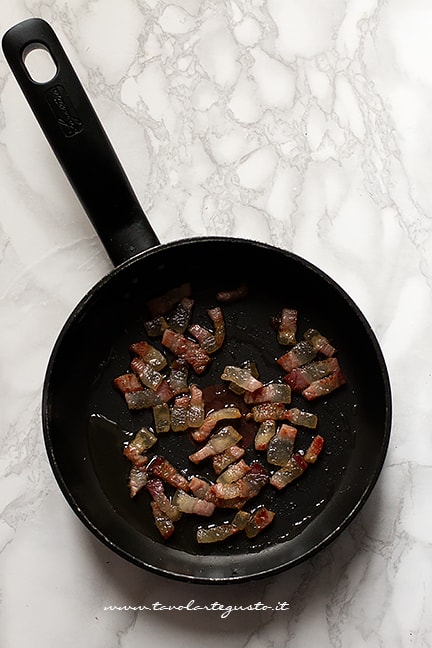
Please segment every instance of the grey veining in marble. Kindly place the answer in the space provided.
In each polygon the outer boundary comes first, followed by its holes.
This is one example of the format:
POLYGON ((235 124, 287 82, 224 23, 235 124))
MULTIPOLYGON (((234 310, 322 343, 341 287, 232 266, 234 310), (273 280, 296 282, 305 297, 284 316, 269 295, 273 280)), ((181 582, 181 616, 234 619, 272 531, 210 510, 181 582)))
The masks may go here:
POLYGON ((176 583, 136 569, 99 544, 72 514, 52 477, 42 440, 40 406, 42 383, 50 352, 65 319, 84 294, 111 269, 110 262, 45 141, 2 56, 0 60, 0 380, 2 403, 0 410, 0 641, 3 646, 122 646, 190 646, 198 641, 208 646, 286 647, 426 647, 432 645, 432 518, 429 507, 432 484, 431 398, 432 388, 432 194, 430 172, 432 156, 432 38, 432 5, 425 0, 249 0, 241 1, 156 0, 2 0, 0 31, 34 15, 50 21, 61 39, 110 136, 144 208, 162 242, 208 234, 246 236, 292 250, 321 267, 353 297, 377 333, 391 375, 394 404, 393 431, 384 469, 370 499, 350 527, 328 549, 287 573, 248 586, 210 587, 176 583), (109 606, 185 606, 191 601, 204 606, 289 602, 289 610, 236 611, 223 618, 215 611, 104 609, 109 606))

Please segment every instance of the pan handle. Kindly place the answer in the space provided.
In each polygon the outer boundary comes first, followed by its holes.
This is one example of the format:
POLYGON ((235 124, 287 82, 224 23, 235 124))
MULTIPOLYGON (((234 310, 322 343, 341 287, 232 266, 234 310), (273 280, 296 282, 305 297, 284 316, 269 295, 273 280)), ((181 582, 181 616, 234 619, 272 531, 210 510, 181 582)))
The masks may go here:
POLYGON ((2 42, 5 57, 37 120, 113 263, 117 265, 143 251, 160 243, 140 205, 114 150, 66 54, 53 30, 47 22, 38 18, 31 18, 12 27, 4 35, 2 42), (25 58, 32 49, 43 49, 49 52, 56 67, 53 78, 48 81, 40 82, 33 80, 25 63, 25 58))

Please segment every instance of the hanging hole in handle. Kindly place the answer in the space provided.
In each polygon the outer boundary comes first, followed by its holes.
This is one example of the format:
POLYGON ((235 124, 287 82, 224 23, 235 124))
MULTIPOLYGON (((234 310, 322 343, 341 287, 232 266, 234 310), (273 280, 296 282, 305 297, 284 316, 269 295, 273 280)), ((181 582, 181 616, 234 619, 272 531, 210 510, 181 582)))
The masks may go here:
POLYGON ((23 53, 23 62, 29 75, 34 82, 39 83, 46 83, 52 80, 57 73, 57 66, 49 50, 42 43, 33 43, 25 49, 23 53))

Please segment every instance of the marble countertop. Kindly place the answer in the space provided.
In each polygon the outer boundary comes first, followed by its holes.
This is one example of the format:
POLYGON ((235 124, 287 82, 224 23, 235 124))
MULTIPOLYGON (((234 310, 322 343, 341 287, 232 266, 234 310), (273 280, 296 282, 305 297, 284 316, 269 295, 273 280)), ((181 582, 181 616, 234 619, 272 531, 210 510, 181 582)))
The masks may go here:
POLYGON ((191 646, 304 647, 424 647, 432 645, 432 517, 429 509, 432 480, 431 404, 432 323, 432 117, 432 5, 424 0, 327 0, 165 1, 159 0, 2 0, 0 32, 31 16, 43 17, 54 27, 91 98, 161 243, 206 234, 248 237, 291 250, 322 268, 350 294, 370 323, 380 343, 389 370, 393 397, 392 433, 384 467, 370 498, 349 527, 318 555, 284 573, 249 584, 210 586, 173 581, 139 569, 110 551, 84 527, 66 503, 51 472, 42 438, 41 393, 48 357, 62 325, 80 298, 113 267, 45 140, 4 59, 0 55, 0 341, 2 405, 0 409, 0 644, 5 648, 32 646, 92 647, 191 646))

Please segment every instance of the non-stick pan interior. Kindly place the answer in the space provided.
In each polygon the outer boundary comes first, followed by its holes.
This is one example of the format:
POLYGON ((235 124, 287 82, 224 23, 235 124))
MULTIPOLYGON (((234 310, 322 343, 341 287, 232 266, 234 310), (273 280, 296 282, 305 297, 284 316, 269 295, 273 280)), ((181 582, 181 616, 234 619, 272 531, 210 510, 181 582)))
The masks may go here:
MULTIPOLYGON (((119 267, 92 290, 72 314, 59 337, 50 360, 44 390, 44 431, 48 454, 58 483, 74 511, 98 538, 134 564, 177 578, 199 582, 222 582, 260 577, 291 567, 323 547, 345 527, 366 500, 378 477, 387 449, 390 426, 390 393, 387 373, 378 344, 367 322, 349 297, 318 269, 289 253, 264 245, 243 240, 214 238, 189 240, 156 248, 119 267), (314 326, 332 341, 348 383, 330 396, 306 404, 302 397, 294 395, 293 404, 318 414, 318 432, 326 439, 323 453, 305 475, 281 492, 267 488, 249 508, 263 503, 277 514, 271 526, 251 541, 243 533, 221 543, 200 546, 194 538, 197 526, 210 523, 195 516, 183 516, 170 540, 164 542, 154 525, 147 492, 130 499, 127 483, 130 463, 121 455, 125 443, 142 425, 152 425, 152 411, 129 411, 121 395, 113 388, 113 379, 129 369, 131 343, 145 339, 162 349, 159 341, 146 338, 143 322, 148 316, 146 301, 188 281, 195 301, 193 320, 209 327, 206 309, 216 305, 216 292, 246 283, 249 289, 246 298, 222 306, 227 324, 227 340, 197 384, 213 395, 224 366, 251 360, 257 364, 263 383, 281 377, 284 373, 274 360, 284 353, 269 322, 285 306, 299 311, 299 332, 314 326)), ((190 476, 201 471, 186 458, 196 448, 187 433, 171 433, 160 437, 157 450, 190 476)), ((304 450, 313 436, 310 431, 299 429, 296 446, 304 450)), ((230 520, 235 512, 225 509, 212 522, 230 520)), ((251 447, 247 447, 247 460, 262 459, 251 447)), ((245 438, 252 429, 244 429, 245 438)))

